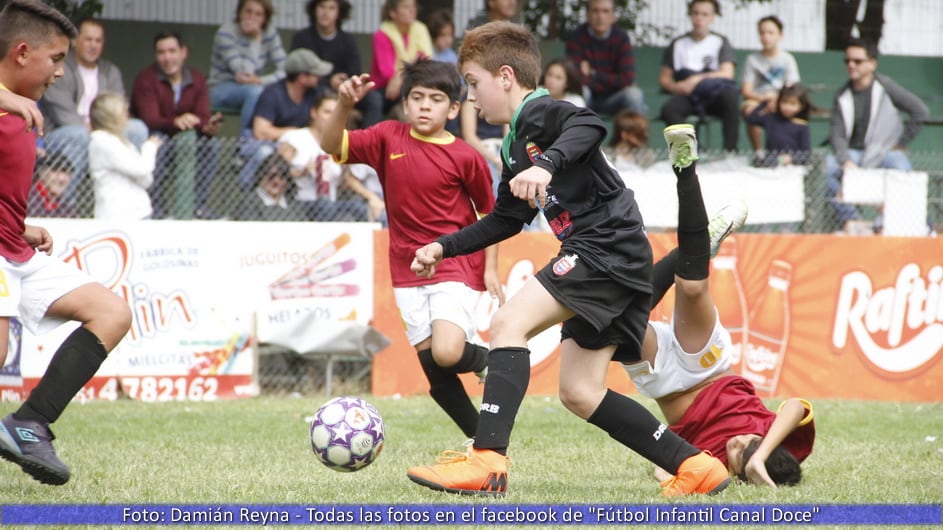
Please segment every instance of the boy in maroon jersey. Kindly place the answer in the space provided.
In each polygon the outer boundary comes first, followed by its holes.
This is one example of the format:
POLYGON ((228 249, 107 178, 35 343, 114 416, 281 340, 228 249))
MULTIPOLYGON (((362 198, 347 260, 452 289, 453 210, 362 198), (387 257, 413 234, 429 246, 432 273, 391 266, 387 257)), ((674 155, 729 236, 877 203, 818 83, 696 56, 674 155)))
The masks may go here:
POLYGON ((458 114, 462 90, 461 80, 453 64, 422 60, 405 66, 402 105, 408 123, 386 120, 366 129, 350 131, 344 129, 352 108, 371 92, 373 83, 366 74, 353 77, 340 85, 338 103, 323 131, 322 148, 333 155, 338 163, 366 163, 376 170, 384 190, 390 237, 389 260, 395 298, 410 342, 417 350, 420 363, 430 383, 430 395, 468 437, 474 436, 479 415, 456 374, 472 372, 482 373, 487 365, 487 349, 470 341, 475 335, 474 308, 480 292, 486 290, 503 304, 503 292, 496 270, 497 246, 442 263, 436 279, 418 278, 408 266, 416 250, 426 242, 471 224, 482 214, 490 212, 494 204, 490 173, 485 160, 466 143, 445 130, 446 122, 458 114))
MULTIPOLYGON (((76 393, 92 378, 107 355, 122 339, 130 327, 131 313, 126 302, 81 271, 37 250, 51 251, 51 239, 44 229, 25 225, 27 199, 35 163, 36 133, 22 117, 32 112, 21 108, 16 114, 0 112, 0 226, 0 359, 6 356, 9 317, 17 316, 31 332, 42 333, 70 320, 82 323, 58 348, 41 380, 18 410, 0 420, 0 456, 17 464, 35 479, 45 484, 62 485, 70 479, 70 470, 57 456, 51 442, 55 438, 47 425, 56 421, 76 393)), ((37 0, 11 0, 0 14, 0 89, 38 101, 47 87, 63 74, 63 62, 69 47, 69 39, 76 36, 75 27, 60 13, 37 0)))
MULTIPOLYGON (((695 446, 709 452, 726 464, 730 472, 749 482, 772 486, 797 484, 801 478, 800 462, 811 453, 815 435, 812 405, 807 401, 795 397, 784 401, 776 412, 767 409, 748 380, 731 372, 730 337, 720 321, 709 288, 709 263, 705 260, 687 260, 687 256, 715 255, 724 237, 744 224, 747 214, 746 204, 735 202, 723 209, 708 223, 696 171, 697 145, 694 127, 686 123, 665 128, 665 136, 678 182, 678 247, 653 266, 653 307, 673 285, 676 295, 672 323, 648 322, 640 362, 626 363, 625 367, 641 394, 656 400, 671 430, 695 446)), ((669 480, 670 474, 658 468, 655 477, 669 480)))

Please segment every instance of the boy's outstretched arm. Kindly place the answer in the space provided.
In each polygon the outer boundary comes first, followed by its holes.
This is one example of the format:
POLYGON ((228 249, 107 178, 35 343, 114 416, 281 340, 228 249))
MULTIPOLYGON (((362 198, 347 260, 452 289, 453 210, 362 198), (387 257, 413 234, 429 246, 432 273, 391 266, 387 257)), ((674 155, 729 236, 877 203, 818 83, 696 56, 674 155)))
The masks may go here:
POLYGON ((375 84, 370 79, 369 73, 354 76, 340 84, 338 92, 338 101, 334 111, 328 119, 322 134, 321 145, 325 152, 335 155, 341 154, 346 126, 354 105, 365 97, 373 88, 375 84))
POLYGON ((772 451, 784 441, 789 434, 798 427, 811 421, 813 416, 811 406, 807 401, 797 398, 791 398, 782 403, 773 423, 755 452, 744 467, 744 471, 750 483, 768 485, 776 489, 776 485, 767 473, 765 463, 772 451))

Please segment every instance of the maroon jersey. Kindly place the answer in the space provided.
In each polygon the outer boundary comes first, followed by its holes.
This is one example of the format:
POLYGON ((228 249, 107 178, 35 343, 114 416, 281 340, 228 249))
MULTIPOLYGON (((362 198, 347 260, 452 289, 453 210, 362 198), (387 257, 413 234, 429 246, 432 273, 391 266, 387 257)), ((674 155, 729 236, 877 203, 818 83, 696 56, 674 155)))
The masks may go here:
MULTIPOLYGON (((727 465, 726 442, 736 435, 749 434, 765 436, 777 414, 767 409, 755 392, 753 384, 739 376, 724 376, 704 388, 689 407, 678 424, 668 426, 671 430, 698 448, 709 451, 727 465)), ((801 463, 812 451, 815 434, 814 421, 810 421, 811 410, 808 410, 805 424, 799 426, 788 435, 782 445, 801 463)))
MULTIPOLYGON (((27 244, 23 237, 27 207, 27 198, 31 184, 36 155, 36 135, 34 131, 26 131, 25 121, 19 116, 0 111, 0 255, 11 261, 18 262, 28 261, 36 251, 27 244)), ((6 90, 1 84, 0 90, 6 90)))
POLYGON ((377 172, 384 191, 390 238, 389 258, 393 287, 407 287, 459 280, 475 290, 484 291, 484 251, 468 255, 445 259, 437 266, 435 276, 430 279, 418 277, 409 267, 417 249, 436 240, 439 236, 452 233, 476 221, 479 213, 489 213, 495 204, 489 168, 483 158, 465 142, 451 135, 446 138, 429 138, 412 131, 409 124, 396 121, 385 121, 363 130, 345 131, 341 154, 335 158, 340 163, 363 163, 372 166, 377 172))

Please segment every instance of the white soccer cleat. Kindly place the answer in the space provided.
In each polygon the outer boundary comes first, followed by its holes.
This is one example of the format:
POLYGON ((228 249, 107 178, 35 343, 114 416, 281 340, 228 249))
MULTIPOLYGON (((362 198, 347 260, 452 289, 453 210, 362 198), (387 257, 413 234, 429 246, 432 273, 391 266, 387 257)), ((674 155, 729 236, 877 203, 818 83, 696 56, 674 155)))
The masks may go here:
POLYGON ((694 161, 698 159, 698 151, 695 127, 689 124, 676 124, 664 128, 664 136, 669 148, 669 158, 671 165, 680 170, 690 166, 694 161))
POLYGON ((708 228, 710 239, 710 255, 712 258, 716 256, 724 239, 734 232, 743 227, 748 215, 748 207, 745 201, 738 199, 724 206, 709 222, 708 228))

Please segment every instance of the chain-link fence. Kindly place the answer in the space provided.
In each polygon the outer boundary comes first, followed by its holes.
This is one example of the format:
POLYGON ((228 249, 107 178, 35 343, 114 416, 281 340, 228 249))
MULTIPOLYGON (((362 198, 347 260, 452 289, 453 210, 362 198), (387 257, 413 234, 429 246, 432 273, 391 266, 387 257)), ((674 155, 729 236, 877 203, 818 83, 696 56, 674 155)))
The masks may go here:
MULTIPOLYGON (((386 221, 383 212, 370 207, 369 196, 382 197, 375 172, 363 166, 341 166, 332 172, 325 166, 327 156, 299 165, 272 162, 280 157, 290 160, 290 155, 273 143, 257 142, 251 145, 239 138, 206 138, 193 135, 179 135, 164 141, 158 152, 152 184, 147 188, 153 209, 151 219, 206 219, 235 220, 386 221)), ((802 222, 746 228, 768 232, 832 233, 846 229, 847 220, 860 226, 876 223, 879 231, 882 219, 882 205, 878 199, 863 199, 857 204, 842 204, 842 189, 833 174, 838 168, 829 166, 829 150, 816 149, 805 163, 805 214, 802 222)), ((69 153, 48 151, 39 159, 30 201, 30 216, 95 218, 96 197, 113 192, 97 182, 87 160, 69 153)), ((936 229, 943 223, 943 156, 930 152, 906 153, 917 175, 927 175, 926 198, 920 193, 914 196, 913 212, 925 212, 928 229, 936 229)), ((730 170, 776 164, 779 157, 768 155, 761 161, 745 153, 737 156, 702 151, 702 164, 727 158, 730 170)), ((668 154, 662 150, 655 150, 655 159, 664 160, 668 154)), ((892 191, 894 183, 888 182, 887 189, 892 191)))

